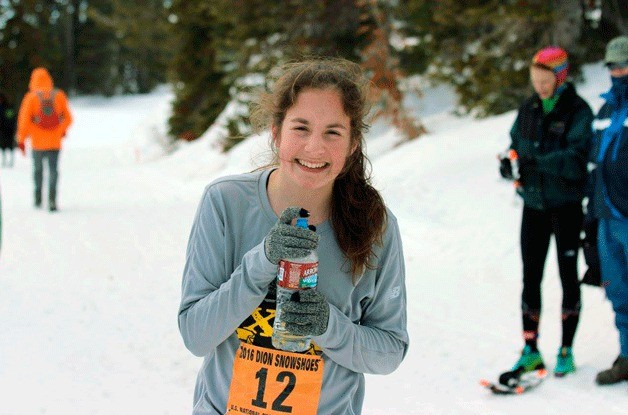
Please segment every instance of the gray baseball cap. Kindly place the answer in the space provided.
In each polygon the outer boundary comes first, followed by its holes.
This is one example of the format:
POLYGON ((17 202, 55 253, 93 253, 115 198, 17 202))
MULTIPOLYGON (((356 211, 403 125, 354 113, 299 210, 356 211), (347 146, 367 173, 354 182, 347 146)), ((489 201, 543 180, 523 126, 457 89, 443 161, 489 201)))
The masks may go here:
POLYGON ((605 59, 605 64, 616 63, 623 63, 628 62, 628 36, 620 36, 611 40, 608 44, 606 48, 605 59))

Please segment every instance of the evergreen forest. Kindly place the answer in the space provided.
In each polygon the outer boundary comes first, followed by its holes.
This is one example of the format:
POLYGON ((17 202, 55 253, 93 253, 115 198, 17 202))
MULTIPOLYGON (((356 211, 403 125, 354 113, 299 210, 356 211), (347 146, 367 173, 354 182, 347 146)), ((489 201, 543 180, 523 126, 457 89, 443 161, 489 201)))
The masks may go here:
POLYGON ((170 83, 174 92, 169 129, 172 139, 194 140, 204 133, 229 102, 237 102, 238 111, 228 122, 229 137, 224 140, 225 151, 249 133, 248 107, 256 88, 267 88, 275 69, 285 62, 312 56, 344 57, 361 64, 372 82, 375 115, 387 117, 410 139, 420 136, 426 129, 403 105, 403 96, 409 92, 420 94, 415 75, 452 85, 459 98, 459 112, 482 117, 514 109, 529 92, 528 61, 539 48, 552 44, 562 46, 570 54, 571 76, 577 80, 580 65, 601 60, 606 41, 620 34, 628 34, 627 8, 622 0, 263 0, 0 0, 0 89, 16 107, 27 89, 31 70, 42 65, 50 70, 56 85, 72 96, 87 94, 111 95, 148 93, 159 84, 170 83))

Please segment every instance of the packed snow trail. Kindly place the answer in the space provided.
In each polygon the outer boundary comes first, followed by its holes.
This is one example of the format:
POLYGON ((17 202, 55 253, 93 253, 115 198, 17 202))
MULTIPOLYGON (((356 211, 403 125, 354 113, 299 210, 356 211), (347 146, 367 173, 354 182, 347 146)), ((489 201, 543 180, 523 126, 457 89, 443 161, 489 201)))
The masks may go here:
POLYGON ((71 414, 186 413, 191 401, 191 393, 198 362, 190 358, 178 337, 176 315, 179 300, 181 267, 190 226, 202 187, 192 191, 160 169, 135 163, 130 131, 150 110, 145 107, 165 101, 169 97, 162 95, 106 101, 72 103, 76 122, 69 134, 60 158, 59 211, 53 214, 33 208, 30 158, 17 157, 16 167, 1 170, 4 229, 4 243, 0 268, 0 385, 2 392, 0 414, 71 414))

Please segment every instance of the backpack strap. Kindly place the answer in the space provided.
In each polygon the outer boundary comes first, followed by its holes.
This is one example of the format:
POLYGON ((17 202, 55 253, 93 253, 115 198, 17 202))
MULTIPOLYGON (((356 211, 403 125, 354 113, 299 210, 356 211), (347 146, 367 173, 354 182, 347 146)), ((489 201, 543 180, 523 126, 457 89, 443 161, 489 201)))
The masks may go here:
POLYGON ((42 90, 38 90, 34 92, 36 93, 41 103, 42 102, 47 99, 47 100, 51 100, 54 104, 54 100, 56 95, 58 91, 59 90, 55 88, 51 90, 50 94, 51 95, 47 98, 44 97, 44 93, 42 90))
MULTIPOLYGON (((51 104, 52 110, 56 112, 55 103, 55 99, 58 89, 54 88, 50 91, 49 97, 44 97, 44 91, 40 90, 34 91, 39 100, 40 104, 40 108, 43 108, 45 102, 47 101, 51 104)), ((32 116, 32 121, 36 124, 40 124, 41 120, 38 114, 32 116)), ((63 119, 63 113, 57 113, 57 118, 58 116, 59 124, 63 119)))

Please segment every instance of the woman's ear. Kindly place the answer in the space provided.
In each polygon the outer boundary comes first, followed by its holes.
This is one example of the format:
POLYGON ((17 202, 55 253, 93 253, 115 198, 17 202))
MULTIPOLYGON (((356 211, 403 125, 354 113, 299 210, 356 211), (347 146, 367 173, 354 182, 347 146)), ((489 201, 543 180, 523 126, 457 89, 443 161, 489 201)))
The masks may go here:
POLYGON ((279 130, 275 124, 274 123, 271 127, 271 131, 272 141, 273 145, 278 148, 280 143, 279 130))
POLYGON ((360 143, 361 142, 357 141, 352 145, 349 155, 350 156, 352 156, 355 151, 360 147, 360 143))

